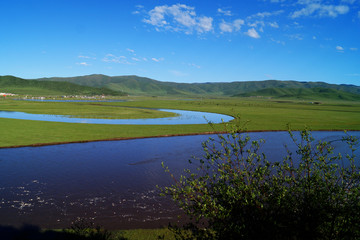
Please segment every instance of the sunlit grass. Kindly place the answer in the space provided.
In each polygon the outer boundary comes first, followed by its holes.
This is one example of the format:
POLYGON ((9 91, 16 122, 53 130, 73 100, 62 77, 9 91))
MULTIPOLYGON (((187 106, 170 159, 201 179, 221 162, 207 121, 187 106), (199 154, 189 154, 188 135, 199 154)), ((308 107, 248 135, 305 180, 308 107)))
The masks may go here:
MULTIPOLYGON (((240 117, 243 122, 247 121, 247 130, 255 131, 270 130, 287 130, 287 125, 291 124, 293 130, 302 129, 307 126, 312 130, 360 130, 360 104, 356 102, 325 102, 318 104, 300 101, 296 102, 288 101, 278 102, 274 101, 243 98, 205 99, 186 100, 163 98, 133 98, 128 102, 120 102, 98 103, 94 105, 87 103, 57 103, 52 105, 46 103, 11 101, 0 101, 0 110, 22 111, 36 113, 49 113, 64 115, 85 115, 93 117, 116 116, 116 111, 127 111, 127 118, 140 118, 148 115, 138 109, 128 107, 161 108, 189 110, 220 113, 240 117)), ((2 135, 0 142, 0 146, 28 145, 42 143, 67 142, 121 138, 145 137, 169 135, 201 133, 214 131, 208 124, 186 125, 116 125, 94 124, 64 123, 9 119, 0 119, 0 131, 2 135)), ((160 116, 161 112, 151 111, 149 117, 160 116)), ((221 124, 216 126, 217 130, 223 130, 221 124)))
POLYGON ((4 111, 14 111, 38 114, 65 115, 72 117, 87 118, 97 118, 120 119, 128 119, 151 118, 155 118, 172 117, 176 115, 176 114, 168 112, 159 111, 151 109, 145 109, 129 107, 124 107, 116 105, 107 105, 107 107, 100 103, 82 102, 44 102, 22 101, 0 101, 0 110, 4 111))

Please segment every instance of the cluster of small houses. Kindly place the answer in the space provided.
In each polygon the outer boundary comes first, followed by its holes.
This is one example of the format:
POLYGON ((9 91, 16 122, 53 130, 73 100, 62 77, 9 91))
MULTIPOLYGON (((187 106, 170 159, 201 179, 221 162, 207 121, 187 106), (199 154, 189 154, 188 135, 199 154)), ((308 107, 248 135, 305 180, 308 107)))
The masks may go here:
POLYGON ((0 96, 6 97, 7 96, 14 96, 17 94, 7 93, 1 93, 0 91, 0 96))
MULTIPOLYGON (((103 95, 95 96, 86 96, 78 95, 74 95, 72 96, 62 96, 59 98, 68 98, 85 99, 104 99, 107 97, 103 95)), ((17 94, 10 93, 6 93, 0 92, 0 97, 12 96, 16 96, 17 94)), ((24 99, 29 99, 27 98, 33 99, 37 99, 44 100, 47 98, 45 97, 31 97, 25 96, 24 99)))

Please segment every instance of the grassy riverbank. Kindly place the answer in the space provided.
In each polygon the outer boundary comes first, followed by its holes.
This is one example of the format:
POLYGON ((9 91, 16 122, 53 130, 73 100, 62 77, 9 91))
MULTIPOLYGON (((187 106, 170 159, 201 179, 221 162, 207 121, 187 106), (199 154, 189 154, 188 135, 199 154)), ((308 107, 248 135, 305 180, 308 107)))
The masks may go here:
POLYGON ((176 115, 173 113, 165 112, 149 109, 143 109, 130 107, 126 107, 113 104, 107 105, 109 107, 104 107, 103 102, 54 102, 32 101, 9 101, 0 101, 0 111, 13 111, 30 113, 37 114, 64 115, 75 117, 84 118, 94 118, 117 119, 126 119, 149 118, 155 118, 172 117, 176 115))
MULTIPOLYGON (((157 111, 143 110, 128 107, 163 108, 212 112, 241 117, 241 121, 249 121, 246 128, 251 131, 274 130, 286 130, 289 122, 293 129, 302 129, 307 125, 313 130, 360 130, 360 104, 356 102, 324 102, 320 104, 316 104, 306 101, 274 101, 261 99, 241 98, 207 99, 188 99, 144 98, 130 98, 128 102, 88 103, 61 103, 29 102, 5 100, 0 100, 0 110, 67 115, 94 117, 103 117, 116 118, 120 116, 127 116, 124 118, 144 118, 163 117, 173 113, 161 113, 157 111)), ((91 141, 96 140, 128 138, 184 134, 205 133, 213 130, 207 124, 195 125, 117 125, 65 123, 10 119, 0 118, 0 131, 2 135, 0 142, 0 147, 65 142, 91 141)), ((224 130, 220 123, 216 130, 224 130)))

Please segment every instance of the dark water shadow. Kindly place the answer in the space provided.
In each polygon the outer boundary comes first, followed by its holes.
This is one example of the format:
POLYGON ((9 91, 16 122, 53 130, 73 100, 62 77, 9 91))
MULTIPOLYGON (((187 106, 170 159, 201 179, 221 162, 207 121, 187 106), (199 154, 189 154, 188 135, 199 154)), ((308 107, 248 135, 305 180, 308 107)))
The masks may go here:
POLYGON ((0 239, 5 240, 24 240, 22 239, 31 240, 49 240, 71 239, 78 240, 87 239, 82 236, 78 236, 74 234, 68 233, 61 231, 57 231, 49 230, 45 231, 41 230, 42 229, 37 226, 31 225, 24 225, 20 228, 16 228, 8 226, 0 226, 0 239))
POLYGON ((160 158, 155 158, 153 159, 152 159, 141 161, 136 162, 127 164, 130 165, 134 165, 132 166, 140 165, 144 164, 153 163, 157 162, 161 160, 160 158))
POLYGON ((90 236, 86 236, 62 230, 54 231, 56 230, 44 230, 37 226, 28 224, 24 224, 21 228, 17 228, 10 226, 0 226, 0 239, 3 240, 66 240, 100 240, 98 239, 106 240, 110 240, 114 239, 121 240, 126 240, 126 238, 120 235, 115 238, 110 237, 112 236, 107 237, 96 235, 90 236))

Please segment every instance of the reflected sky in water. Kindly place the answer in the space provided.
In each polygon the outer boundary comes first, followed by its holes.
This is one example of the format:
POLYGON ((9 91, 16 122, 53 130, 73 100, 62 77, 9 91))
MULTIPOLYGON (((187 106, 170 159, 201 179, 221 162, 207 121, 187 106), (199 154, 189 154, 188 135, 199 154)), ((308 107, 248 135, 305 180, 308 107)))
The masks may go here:
POLYGON ((77 123, 100 124, 118 124, 141 125, 166 125, 189 124, 207 124, 208 122, 217 123, 232 121, 233 117, 226 115, 214 113, 191 111, 180 110, 166 109, 156 109, 161 111, 170 112, 177 114, 175 117, 159 118, 133 119, 100 119, 82 118, 78 118, 67 116, 59 115, 37 114, 26 113, 22 112, 4 111, 0 111, 0 118, 6 118, 26 120, 48 121, 53 122, 77 123))

